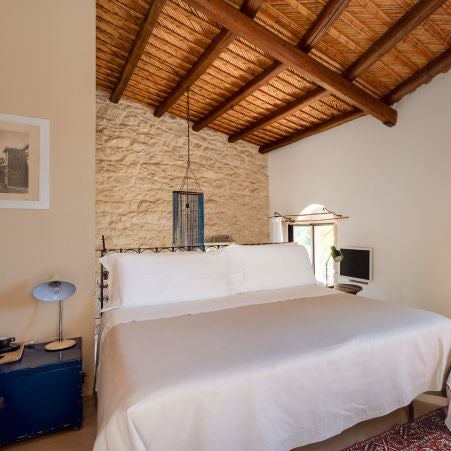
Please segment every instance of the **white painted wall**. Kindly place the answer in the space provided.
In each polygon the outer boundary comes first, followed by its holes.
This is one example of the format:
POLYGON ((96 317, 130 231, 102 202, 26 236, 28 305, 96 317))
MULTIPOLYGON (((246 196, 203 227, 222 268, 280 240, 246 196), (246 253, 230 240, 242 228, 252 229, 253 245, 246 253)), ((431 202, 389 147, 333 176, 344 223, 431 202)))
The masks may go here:
POLYGON ((371 117, 365 117, 273 152, 269 155, 270 209, 282 213, 297 213, 310 203, 320 203, 335 211, 351 216, 349 220, 339 222, 338 244, 370 247, 374 248, 374 280, 361 294, 383 300, 416 306, 451 316, 451 266, 451 73, 438 77, 415 93, 405 98, 396 107, 399 113, 398 126, 389 129, 371 117))

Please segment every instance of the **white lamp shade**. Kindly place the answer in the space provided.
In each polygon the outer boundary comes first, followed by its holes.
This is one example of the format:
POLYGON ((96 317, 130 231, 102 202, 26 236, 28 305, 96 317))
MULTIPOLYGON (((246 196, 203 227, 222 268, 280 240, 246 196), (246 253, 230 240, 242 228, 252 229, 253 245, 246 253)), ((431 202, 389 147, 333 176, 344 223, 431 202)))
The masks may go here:
POLYGON ((271 243, 280 243, 284 242, 283 225, 283 217, 277 216, 276 217, 272 217, 270 220, 270 239, 271 243))
POLYGON ((69 282, 65 281, 54 280, 39 284, 34 288, 32 293, 34 297, 38 300, 47 302, 62 301, 68 298, 74 294, 76 290, 75 285, 69 282))

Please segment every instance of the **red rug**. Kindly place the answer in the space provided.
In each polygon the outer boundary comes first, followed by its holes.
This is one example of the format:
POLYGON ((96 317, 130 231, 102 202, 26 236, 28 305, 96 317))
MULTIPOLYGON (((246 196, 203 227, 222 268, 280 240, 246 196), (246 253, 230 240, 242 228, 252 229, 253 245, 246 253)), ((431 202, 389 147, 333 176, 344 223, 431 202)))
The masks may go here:
POLYGON ((396 425, 388 431, 347 448, 343 451, 451 451, 451 433, 444 424, 447 412, 446 406, 418 418, 414 422, 401 425, 396 425))

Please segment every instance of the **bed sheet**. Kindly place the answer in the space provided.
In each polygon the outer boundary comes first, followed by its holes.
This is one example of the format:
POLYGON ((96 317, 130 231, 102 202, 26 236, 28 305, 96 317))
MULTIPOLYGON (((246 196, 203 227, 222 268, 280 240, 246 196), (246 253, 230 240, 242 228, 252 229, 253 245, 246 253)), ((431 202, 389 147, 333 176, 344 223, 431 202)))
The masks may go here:
POLYGON ((117 307, 105 309, 102 317, 101 328, 101 338, 103 340, 110 330, 116 325, 129 322, 163 318, 214 311, 223 310, 243 306, 282 301, 294 299, 331 295, 339 291, 319 285, 304 285, 271 290, 242 293, 225 297, 218 297, 209 299, 139 307, 117 307))

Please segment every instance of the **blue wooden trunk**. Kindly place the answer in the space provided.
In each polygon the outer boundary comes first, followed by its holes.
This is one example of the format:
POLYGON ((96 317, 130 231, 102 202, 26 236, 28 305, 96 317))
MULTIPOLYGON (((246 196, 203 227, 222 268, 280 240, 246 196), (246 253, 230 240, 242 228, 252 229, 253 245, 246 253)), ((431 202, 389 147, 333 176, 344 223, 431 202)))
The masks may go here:
POLYGON ((49 352, 44 349, 45 343, 29 346, 25 348, 22 359, 18 362, 0 365, 0 446, 55 431, 72 428, 80 428, 82 424, 83 413, 82 398, 82 349, 81 338, 77 338, 77 345, 73 348, 57 352, 49 352))

